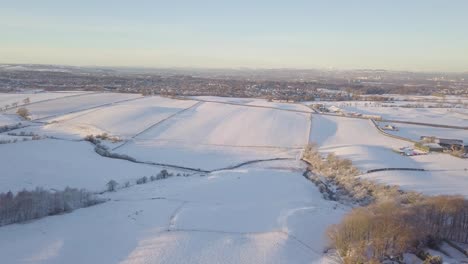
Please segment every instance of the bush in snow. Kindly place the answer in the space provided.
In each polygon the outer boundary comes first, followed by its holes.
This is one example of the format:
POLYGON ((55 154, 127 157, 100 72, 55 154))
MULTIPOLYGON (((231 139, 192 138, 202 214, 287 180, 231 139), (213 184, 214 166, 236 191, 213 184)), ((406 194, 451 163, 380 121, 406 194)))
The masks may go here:
POLYGON ((443 260, 442 257, 438 256, 431 256, 427 257, 424 261, 423 264, 443 264, 443 260))
POLYGON ((107 190, 111 192, 115 191, 118 185, 118 184, 115 180, 111 180, 106 184, 107 186, 107 190))
POLYGON ((102 202, 102 200, 98 200, 90 193, 82 189, 81 190, 67 187, 62 191, 48 191, 41 188, 37 188, 31 191, 23 190, 14 195, 11 191, 6 193, 0 193, 0 226, 29 220, 62 213, 72 211, 79 208, 93 205, 102 202))
POLYGON ((22 107, 18 109, 16 113, 21 117, 26 120, 30 120, 30 115, 29 110, 23 107, 22 107))
POLYGON ((164 179, 165 179, 172 176, 174 175, 172 173, 168 173, 168 171, 164 169, 161 171, 160 171, 156 177, 157 180, 164 179))

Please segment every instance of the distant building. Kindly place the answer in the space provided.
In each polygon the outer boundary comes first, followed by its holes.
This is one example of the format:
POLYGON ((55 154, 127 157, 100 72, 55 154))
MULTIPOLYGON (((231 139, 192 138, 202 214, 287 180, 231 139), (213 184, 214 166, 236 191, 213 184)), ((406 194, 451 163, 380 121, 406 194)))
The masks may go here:
POLYGON ((444 148, 440 145, 436 143, 426 143, 422 145, 427 148, 429 151, 434 152, 443 152, 444 148))
POLYGON ((430 143, 434 143, 439 145, 445 149, 448 150, 454 150, 467 149, 467 146, 465 146, 464 141, 459 139, 450 139, 440 138, 432 136, 421 136, 420 139, 425 142, 430 143))
POLYGON ((450 139, 436 138, 434 141, 434 143, 437 143, 442 146, 447 148, 451 148, 455 146, 456 147, 460 147, 458 148, 464 147, 464 143, 463 140, 454 139, 450 139))
POLYGON ((398 128, 396 126, 392 125, 384 125, 386 126, 382 127, 383 130, 398 131, 398 128))

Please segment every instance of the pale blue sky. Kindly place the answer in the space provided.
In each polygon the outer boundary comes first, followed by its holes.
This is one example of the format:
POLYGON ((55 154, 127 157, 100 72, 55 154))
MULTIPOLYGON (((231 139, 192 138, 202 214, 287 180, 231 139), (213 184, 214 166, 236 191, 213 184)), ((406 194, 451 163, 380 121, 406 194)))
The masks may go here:
POLYGON ((328 68, 379 68, 405 70, 468 71, 468 0, 351 0, 265 1, 243 0, 229 1, 201 0, 197 1, 121 0, 108 1, 90 0, 73 1, 61 0, 0 0, 0 63, 31 63, 110 66, 191 67, 328 68))

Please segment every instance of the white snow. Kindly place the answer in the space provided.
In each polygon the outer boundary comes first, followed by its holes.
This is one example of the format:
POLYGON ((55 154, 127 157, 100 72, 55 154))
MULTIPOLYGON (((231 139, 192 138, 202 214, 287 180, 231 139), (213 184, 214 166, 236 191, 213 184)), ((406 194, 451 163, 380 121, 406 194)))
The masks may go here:
POLYGON ((345 158, 351 159, 354 165, 363 171, 371 169, 394 167, 406 167, 411 168, 418 165, 409 158, 398 155, 391 149, 406 146, 410 143, 385 136, 379 133, 370 120, 349 118, 334 116, 330 116, 314 115, 312 121, 311 141, 318 144, 322 152, 327 153, 334 153, 345 158))
POLYGON ((17 124, 20 123, 25 123, 18 115, 14 114, 0 114, 0 126, 11 125, 17 124))
POLYGON ((238 106, 213 103, 203 103, 194 108, 176 116, 154 128, 138 136, 137 139, 143 139, 173 141, 182 141, 197 144, 205 144, 235 146, 288 147, 303 147, 307 142, 308 132, 310 125, 310 114, 298 113, 277 110, 273 109, 253 108, 238 106))
POLYGON ((44 218, 24 225, 11 225, 0 228, 0 254, 6 263, 28 262, 67 263, 269 263, 322 263, 322 252, 326 245, 325 230, 329 225, 338 221, 347 210, 333 202, 323 200, 316 187, 307 180, 298 172, 252 168, 212 174, 208 176, 176 177, 130 188, 105 195, 113 201, 96 206, 78 210, 68 214, 44 218))
MULTIPOLYGON (((451 108, 417 108, 395 107, 383 107, 379 105, 389 104, 388 103, 380 102, 354 101, 347 101, 343 102, 315 102, 324 104, 330 107, 333 106, 338 107, 348 113, 358 113, 368 115, 377 115, 382 117, 383 119, 415 122, 459 126, 468 127, 468 115, 459 112, 463 109, 451 108)), ((414 102, 399 102, 402 104, 414 104, 414 102)))
POLYGON ((157 125, 116 150, 119 153, 127 154, 140 160, 166 163, 176 165, 212 170, 234 165, 251 160, 277 158, 297 158, 302 147, 307 144, 310 125, 310 115, 306 113, 298 113, 273 109, 257 108, 204 102, 157 125))
POLYGON ((402 156, 392 151, 392 149, 412 145, 408 142, 388 137, 378 132, 370 120, 356 119, 334 116, 323 116, 313 115, 312 124, 311 141, 317 143, 321 152, 328 153, 332 152, 342 157, 350 159, 363 173, 370 169, 391 168, 412 168, 429 170, 424 172, 406 171, 391 171, 377 172, 364 175, 362 177, 379 181, 386 184, 397 185, 406 190, 415 190, 429 195, 444 194, 459 194, 468 196, 468 164, 467 160, 454 157, 447 154, 432 154, 410 157, 402 156))
MULTIPOLYGON (((460 139, 467 143, 468 143, 468 130, 456 129, 445 128, 425 126, 397 123, 393 124, 398 128, 398 131, 394 131, 388 130, 385 132, 395 135, 410 139, 412 140, 419 141, 421 136, 433 136, 441 138, 460 139)), ((390 123, 381 122, 379 126, 383 126, 390 123)))
POLYGON ((122 184, 128 180, 134 180, 139 177, 155 175, 163 168, 141 164, 136 164, 126 161, 106 158, 102 157, 95 153, 91 144, 87 142, 74 142, 59 140, 38 140, 34 141, 19 142, 12 144, 0 144, 0 158, 3 168, 8 168, 0 174, 0 192, 14 191, 18 191, 24 188, 29 189, 33 189, 36 187, 43 187, 47 189, 63 189, 67 186, 78 188, 85 188, 91 191, 100 191, 106 188, 106 183, 112 179, 122 184))
MULTIPOLYGON (((92 94, 87 94, 79 96, 66 97, 55 100, 46 101, 35 104, 28 105, 27 108, 30 111, 32 119, 38 119, 50 117, 54 117, 60 115, 67 114, 71 112, 80 111, 99 106, 113 103, 125 100, 140 98, 142 95, 134 94, 110 93, 94 93, 92 94)), ((9 113, 10 113, 15 110, 10 110, 9 113)))
POLYGON ((265 99, 251 98, 243 98, 227 97, 205 96, 193 96, 192 98, 195 100, 199 100, 211 102, 219 102, 232 104, 236 104, 250 106, 256 106, 272 108, 276 108, 286 110, 290 110, 304 112, 312 112, 312 110, 308 107, 303 104, 297 103, 292 103, 273 101, 270 102, 265 99))
MULTIPOLYGON (((306 165, 299 158, 303 148, 308 142, 316 142, 323 153, 333 153, 350 159, 362 171, 390 167, 423 168, 425 172, 391 171, 360 175, 387 184, 398 184, 404 189, 420 191, 427 194, 461 194, 468 197, 467 161, 444 154, 404 157, 391 150, 411 144, 379 133, 370 120, 311 114, 306 106, 255 99, 206 97, 195 97, 190 100, 175 100, 156 96, 144 97, 134 94, 95 93, 73 97, 49 100, 28 106, 34 118, 43 118, 32 126, 16 130, 55 136, 66 140, 50 139, 0 145, 0 159, 3 170, 0 176, 0 192, 43 187, 47 189, 62 189, 67 186, 101 192, 111 178, 122 184, 141 177, 154 175, 164 168, 176 173, 185 171, 98 156, 89 142, 74 140, 89 134, 107 133, 121 137, 126 141, 109 145, 116 148, 115 152, 132 156, 138 160, 208 170, 224 169, 209 173, 191 171, 189 177, 174 177, 103 194, 110 201, 96 206, 80 209, 68 214, 48 217, 26 223, 0 227, 0 253, 2 263, 252 263, 331 263, 322 255, 327 242, 324 236, 328 226, 339 221, 349 209, 334 202, 324 200, 315 185, 302 176, 306 165), (282 157, 287 160, 263 161, 282 157), (205 100, 217 102, 196 102, 205 100)), ((438 119, 461 125, 459 116, 432 109, 390 112, 395 110, 385 109, 385 115, 397 118, 407 115, 408 119, 424 122, 438 119)), ((397 125, 403 135, 411 138, 422 132, 439 133, 443 130, 397 125)), ((0 114, 0 123, 8 124, 18 119, 15 115, 0 114)))
POLYGON ((41 127, 35 128, 35 133, 42 134, 64 138, 83 138, 85 135, 106 133, 124 138, 129 138, 178 112, 190 107, 197 102, 186 100, 174 100, 155 96, 114 104, 106 107, 102 107, 76 113, 68 114, 46 120, 50 123, 41 127))
POLYGON ((29 97, 31 103, 36 103, 42 101, 55 99, 70 96, 85 94, 90 92, 80 91, 67 92, 41 92, 33 93, 29 92, 19 93, 0 93, 0 107, 4 107, 9 104, 10 106, 14 103, 18 103, 18 105, 23 105, 23 100, 29 97))
POLYGON ((300 149, 295 149, 273 148, 251 147, 215 146, 211 145, 189 144, 181 142, 161 142, 149 140, 135 140, 121 148, 116 149, 115 152, 128 155, 142 161, 149 162, 155 162, 188 167, 196 169, 211 170, 219 169, 236 165, 249 161, 256 160, 261 160, 277 158, 289 158, 293 159, 300 157, 300 149))

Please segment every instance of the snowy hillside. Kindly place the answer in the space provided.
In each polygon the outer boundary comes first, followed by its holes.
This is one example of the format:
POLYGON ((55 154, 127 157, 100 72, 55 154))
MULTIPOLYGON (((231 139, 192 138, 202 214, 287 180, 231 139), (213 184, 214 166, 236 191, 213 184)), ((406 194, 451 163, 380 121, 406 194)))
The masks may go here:
MULTIPOLYGON (((71 93, 41 93, 40 98, 30 93, 31 102, 23 106, 29 110, 32 121, 16 115, 17 106, 0 113, 0 126, 9 125, 0 132, 0 160, 3 170, 0 176, 0 193, 13 192, 40 187, 53 193, 67 187, 84 188, 106 202, 67 213, 0 227, 0 254, 2 263, 316 263, 334 263, 329 254, 324 254, 328 245, 326 230, 331 224, 338 223, 351 208, 348 203, 326 200, 314 183, 304 177, 307 166, 301 159, 305 146, 310 143, 317 144, 321 154, 333 153, 349 160, 360 170, 359 176, 386 184, 399 185, 402 189, 419 191, 428 194, 461 194, 468 197, 467 161, 442 153, 409 157, 397 154, 393 150, 411 145, 410 142, 394 138, 379 131, 371 120, 319 114, 304 105, 258 99, 208 97, 174 98, 134 94, 76 92, 71 93), (370 170, 383 168, 425 169, 422 171, 385 171, 366 173, 370 170), (154 178, 163 170, 169 171, 170 177, 154 178), (107 184, 113 181, 117 191, 112 191, 107 184), (22 126, 13 126, 21 121, 22 126)), ((463 130, 432 129, 402 125, 398 135, 414 140, 419 133, 464 137, 463 130)), ((0 94, 0 103, 19 99, 16 94, 0 94)))

